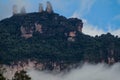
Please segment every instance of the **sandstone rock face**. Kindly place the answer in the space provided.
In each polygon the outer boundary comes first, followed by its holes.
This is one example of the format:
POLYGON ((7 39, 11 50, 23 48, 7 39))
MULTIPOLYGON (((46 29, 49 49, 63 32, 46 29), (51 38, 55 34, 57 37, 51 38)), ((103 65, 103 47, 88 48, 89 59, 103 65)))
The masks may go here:
POLYGON ((20 12, 21 14, 25 14, 26 12, 25 7, 22 7, 20 12))
POLYGON ((71 31, 70 33, 69 31, 69 36, 71 37, 75 37, 76 36, 76 32, 75 31, 71 31))
POLYGON ((75 38, 73 37, 68 37, 68 41, 74 42, 75 40, 75 38))
POLYGON ((35 31, 38 32, 42 33, 42 25, 35 23, 35 31))
POLYGON ((30 28, 24 27, 22 25, 20 31, 21 29, 21 37, 23 37, 27 39, 28 38, 32 37, 33 30, 30 28))
POLYGON ((83 24, 79 24, 78 27, 78 31, 81 32, 82 32, 83 24))
POLYGON ((52 13, 53 11, 51 3, 48 1, 47 4, 46 10, 48 13, 52 13))
POLYGON ((22 26, 21 27, 21 36, 25 38, 29 38, 32 37, 34 32, 38 32, 45 36, 45 35, 48 36, 53 36, 59 33, 59 34, 66 33, 66 34, 63 35, 67 37, 68 38, 69 36, 69 39, 67 40, 71 41, 75 41, 76 34, 78 33, 82 33, 82 29, 83 25, 81 24, 83 24, 81 20, 77 19, 73 19, 72 17, 72 19, 68 19, 68 21, 66 21, 67 19, 58 15, 53 13, 51 14, 50 15, 55 15, 53 16, 49 16, 49 14, 46 12, 42 12, 44 13, 36 13, 36 15, 30 14, 29 18, 27 15, 22 15, 26 17, 23 18, 25 19, 21 25, 24 25, 22 26), (43 22, 42 20, 48 22, 43 24, 43 22), (41 14, 45 16, 42 16, 39 18, 39 15, 41 15, 41 14), (36 21, 39 19, 41 20, 42 21, 36 21), (53 18, 50 18, 51 17, 53 18))
POLYGON ((30 25, 27 27, 21 26, 20 30, 21 32, 21 37, 23 37, 27 39, 28 38, 32 37, 33 36, 33 32, 36 32, 43 33, 42 29, 42 25, 37 23, 35 23, 35 24, 32 28, 30 25))
POLYGON ((74 42, 75 40, 76 35, 76 31, 70 31, 68 37, 68 41, 74 42))
POLYGON ((115 59, 112 57, 108 57, 108 64, 112 64, 115 63, 115 59))
POLYGON ((17 9, 17 5, 13 5, 13 15, 17 14, 18 13, 17 9))
POLYGON ((112 49, 110 50, 108 50, 108 64, 112 64, 115 63, 114 55, 115 57, 114 53, 114 50, 112 49))
POLYGON ((43 8, 43 4, 41 2, 39 5, 39 11, 40 13, 44 11, 43 8))

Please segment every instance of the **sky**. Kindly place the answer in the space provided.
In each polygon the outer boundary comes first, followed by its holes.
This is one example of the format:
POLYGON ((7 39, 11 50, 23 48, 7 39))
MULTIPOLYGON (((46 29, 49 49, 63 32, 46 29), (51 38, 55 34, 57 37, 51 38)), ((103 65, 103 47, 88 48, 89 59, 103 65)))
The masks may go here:
POLYGON ((28 13, 33 12, 37 12, 38 10, 39 3, 43 3, 45 9, 46 7, 46 1, 50 1, 53 7, 54 12, 59 13, 59 14, 64 16, 68 18, 74 17, 74 18, 76 17, 83 20, 84 24, 83 31, 84 34, 88 34, 92 36, 104 34, 108 32, 112 33, 114 35, 118 35, 120 38, 120 9, 119 11, 120 5, 120 0, 0 0, 0 20, 5 19, 3 18, 7 18, 11 16, 12 16, 12 7, 15 3, 17 5, 19 10, 23 6, 25 6, 26 10, 28 13))

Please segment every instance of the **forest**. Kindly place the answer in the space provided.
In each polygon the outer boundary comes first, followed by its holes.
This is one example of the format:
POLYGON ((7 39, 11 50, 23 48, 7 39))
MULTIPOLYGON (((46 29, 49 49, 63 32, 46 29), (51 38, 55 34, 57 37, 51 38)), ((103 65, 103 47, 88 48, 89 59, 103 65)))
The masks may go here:
POLYGON ((120 39, 118 36, 114 36, 110 33, 100 35, 102 36, 97 36, 93 37, 88 35, 85 35, 82 31, 82 27, 84 27, 84 24, 81 19, 73 18, 69 18, 69 19, 56 13, 48 13, 44 11, 45 12, 37 13, 39 12, 34 13, 18 14, 14 15, 9 18, 4 19, 0 21, 0 63, 2 64, 6 64, 10 65, 12 62, 25 61, 29 59, 38 61, 47 62, 51 61, 54 62, 61 62, 61 61, 65 63, 73 63, 86 62, 84 61, 95 63, 103 62, 108 63, 112 63, 119 62, 120 60, 120 39), (22 31, 21 29, 22 26, 22 31))

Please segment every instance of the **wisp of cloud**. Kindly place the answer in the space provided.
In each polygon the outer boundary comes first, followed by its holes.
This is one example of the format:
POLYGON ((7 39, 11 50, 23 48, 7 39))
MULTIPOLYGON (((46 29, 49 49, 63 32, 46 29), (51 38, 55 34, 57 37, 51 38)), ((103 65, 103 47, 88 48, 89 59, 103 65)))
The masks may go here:
POLYGON ((32 70, 28 71, 28 73, 32 79, 33 80, 120 80, 120 63, 116 63, 118 64, 114 64, 113 66, 109 66, 105 64, 99 64, 95 65, 91 64, 85 64, 81 67, 75 68, 76 69, 71 69, 71 70, 67 72, 63 72, 56 74, 51 73, 53 72, 48 72, 42 71, 32 70))

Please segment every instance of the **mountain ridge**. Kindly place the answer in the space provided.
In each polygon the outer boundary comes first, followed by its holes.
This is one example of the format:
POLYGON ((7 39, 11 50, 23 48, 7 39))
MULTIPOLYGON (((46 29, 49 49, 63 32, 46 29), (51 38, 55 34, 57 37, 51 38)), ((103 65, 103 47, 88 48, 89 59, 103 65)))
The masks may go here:
POLYGON ((65 17, 53 12, 49 13, 45 11, 42 12, 32 13, 19 14, 15 14, 11 17, 0 21, 0 47, 1 45, 0 54, 1 63, 7 63, 7 64, 15 61, 23 61, 29 59, 40 61, 50 61, 70 63, 89 62, 93 62, 97 63, 99 62, 103 62, 111 64, 119 61, 120 59, 119 48, 120 50, 120 44, 119 42, 120 38, 114 36, 109 33, 108 34, 104 34, 100 36, 92 37, 88 35, 86 35, 82 33, 83 23, 81 19, 74 18, 70 18, 68 19, 65 17))

